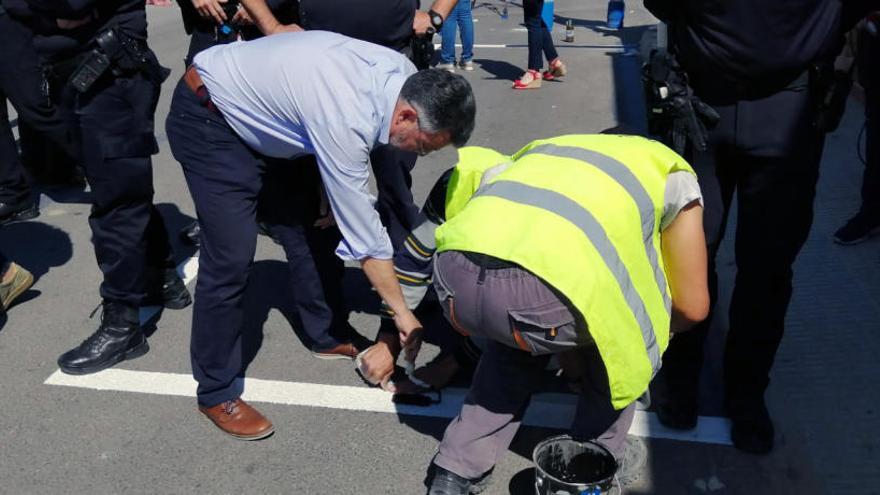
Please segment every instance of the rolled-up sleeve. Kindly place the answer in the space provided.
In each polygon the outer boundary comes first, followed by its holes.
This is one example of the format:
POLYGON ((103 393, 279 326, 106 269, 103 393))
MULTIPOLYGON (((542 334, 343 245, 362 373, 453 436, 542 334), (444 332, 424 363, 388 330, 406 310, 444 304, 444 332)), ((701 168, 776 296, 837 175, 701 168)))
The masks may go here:
POLYGON ((309 131, 309 136, 314 149, 322 179, 337 223, 344 238, 336 249, 336 255, 345 260, 361 260, 365 258, 392 259, 393 249, 386 231, 374 206, 375 199, 369 192, 369 154, 373 138, 355 129, 339 125, 325 128, 315 132, 309 131))

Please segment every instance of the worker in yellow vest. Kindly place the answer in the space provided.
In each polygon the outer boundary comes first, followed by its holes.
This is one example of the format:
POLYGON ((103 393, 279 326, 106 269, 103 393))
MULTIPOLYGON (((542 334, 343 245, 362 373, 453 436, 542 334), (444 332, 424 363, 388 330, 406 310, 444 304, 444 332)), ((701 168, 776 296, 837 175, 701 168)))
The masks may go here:
MULTIPOLYGON (((634 136, 602 135, 568 135, 531 143, 511 157, 481 147, 460 148, 460 161, 447 179, 445 202, 433 239, 418 242, 421 257, 433 260, 433 285, 448 320, 461 334, 489 338, 462 410, 447 429, 432 467, 431 494, 468 494, 483 481, 510 444, 531 394, 535 391, 551 355, 557 354, 567 371, 579 369, 581 394, 572 431, 576 438, 597 439, 619 458, 634 412, 634 401, 643 394, 658 369, 671 332, 685 330, 705 317, 708 310, 707 267, 702 221, 702 199, 693 170, 681 157, 660 143, 634 136)), ((365 366, 366 375, 377 381, 390 370, 384 361, 380 367, 365 366)), ((411 359, 419 344, 416 334, 405 338, 411 359)), ((422 226, 414 234, 430 231, 422 226)))

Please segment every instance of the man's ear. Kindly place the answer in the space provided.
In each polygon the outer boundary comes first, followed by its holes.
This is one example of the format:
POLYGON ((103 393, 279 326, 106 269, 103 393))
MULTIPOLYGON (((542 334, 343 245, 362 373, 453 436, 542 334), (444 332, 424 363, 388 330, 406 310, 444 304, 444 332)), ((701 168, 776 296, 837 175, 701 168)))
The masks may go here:
POLYGON ((394 122, 397 124, 402 124, 411 123, 418 124, 418 113, 412 106, 404 102, 399 102, 395 112, 394 122))

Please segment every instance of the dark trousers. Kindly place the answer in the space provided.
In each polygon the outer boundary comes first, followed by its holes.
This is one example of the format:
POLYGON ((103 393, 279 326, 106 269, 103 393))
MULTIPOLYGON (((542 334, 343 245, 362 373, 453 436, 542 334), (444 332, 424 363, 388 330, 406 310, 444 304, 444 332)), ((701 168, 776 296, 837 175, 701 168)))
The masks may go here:
POLYGON ((880 63, 880 36, 865 33, 861 38, 860 61, 861 81, 865 90, 865 153, 866 163, 861 192, 862 203, 861 210, 880 220, 880 63))
POLYGON ((548 26, 544 22, 541 16, 544 4, 544 0, 523 0, 524 21, 528 34, 528 69, 539 71, 543 68, 542 53, 548 62, 553 60, 558 57, 548 26))
POLYGON ((5 14, 0 14, 0 200, 18 199, 30 191, 18 156, 18 150, 10 127, 5 100, 9 100, 17 110, 20 131, 25 123, 42 137, 72 153, 77 149, 74 131, 61 117, 58 110, 43 93, 43 76, 39 58, 33 44, 33 32, 5 14))
POLYGON ((448 426, 434 461, 437 465, 469 479, 479 478, 493 467, 506 452, 520 424, 532 394, 540 388, 551 353, 575 352, 583 365, 582 388, 571 433, 577 438, 597 439, 616 455, 622 453, 627 432, 634 416, 635 403, 616 411, 611 403, 605 367, 597 350, 564 302, 539 278, 520 268, 484 269, 458 252, 442 252, 435 261, 434 285, 447 317, 458 331, 490 338, 488 347, 481 357, 461 412, 448 426), (551 339, 545 339, 552 329, 555 336, 551 339))
POLYGON ((242 382, 235 379, 243 374, 242 350, 243 298, 253 261, 257 239, 256 211, 265 165, 262 159, 242 142, 221 116, 203 107, 182 80, 175 89, 166 123, 166 130, 173 155, 181 164, 196 210, 201 229, 200 259, 193 311, 191 354, 193 374, 198 383, 197 393, 199 405, 210 406, 239 397, 242 392, 242 382))
POLYGON ((8 117, 7 104, 5 97, 0 91, 0 203, 14 203, 28 196, 30 192, 30 187, 25 177, 21 163, 19 159, 17 146, 8 117))
POLYGON ((93 204, 89 220, 97 261, 104 277, 100 292, 104 299, 136 306, 140 305, 148 288, 148 281, 171 264, 170 246, 163 219, 153 204, 153 188, 151 155, 158 151, 154 133, 154 114, 161 87, 139 73, 131 75, 117 78, 107 77, 101 79, 86 93, 81 94, 68 85, 64 88, 61 104, 72 110, 76 121, 69 123, 81 134, 83 167, 91 188, 93 204))
POLYGON ((337 227, 322 229, 312 225, 320 216, 319 210, 321 181, 315 158, 309 156, 298 159, 294 162, 269 159, 258 204, 259 218, 268 225, 272 235, 283 247, 288 263, 290 288, 303 329, 311 341, 312 350, 328 349, 350 340, 351 334, 347 319, 348 313, 342 294, 342 280, 344 273, 344 264, 335 254, 335 249, 341 240, 341 233, 337 227))
MULTIPOLYGON (((721 116, 721 121, 711 134, 708 152, 692 154, 691 162, 698 176, 705 202, 704 223, 709 255, 709 287, 712 306, 717 302, 718 284, 715 259, 724 234, 734 193, 738 201, 735 237, 736 276, 730 309, 724 368, 726 400, 730 414, 746 413, 760 403, 767 386, 776 351, 783 335, 784 319, 792 291, 792 265, 807 237, 813 218, 813 202, 824 139, 810 124, 813 115, 812 96, 804 77, 790 87, 764 98, 714 106, 721 116)), ((703 346, 712 315, 703 323, 671 340, 658 379, 664 383, 673 397, 695 404, 698 378, 703 358, 703 346)))

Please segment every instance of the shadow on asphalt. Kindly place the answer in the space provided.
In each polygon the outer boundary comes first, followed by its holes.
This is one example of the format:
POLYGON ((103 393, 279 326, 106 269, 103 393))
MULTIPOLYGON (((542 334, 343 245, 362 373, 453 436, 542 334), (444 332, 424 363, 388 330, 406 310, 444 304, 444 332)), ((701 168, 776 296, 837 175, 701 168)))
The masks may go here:
POLYGON ((69 235, 59 228, 37 221, 26 221, 7 225, 0 229, 0 248, 6 257, 20 265, 32 273, 36 282, 52 268, 64 265, 72 256, 72 243, 69 235))
POLYGON ((523 74, 522 68, 508 62, 504 61, 485 59, 475 59, 474 61, 479 67, 492 75, 494 77, 486 77, 485 80, 506 80, 513 81, 523 74))

